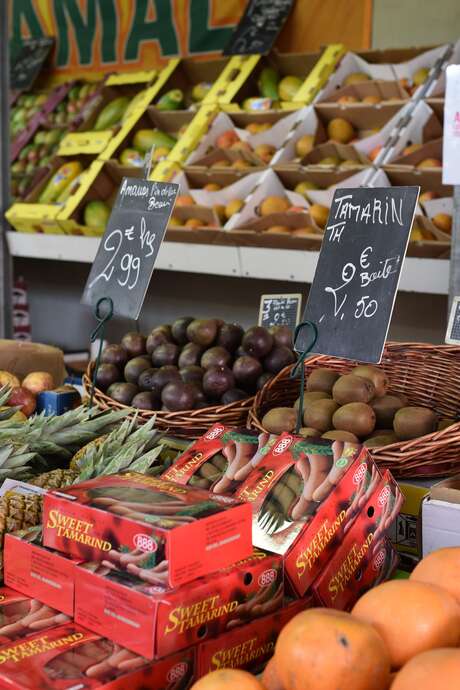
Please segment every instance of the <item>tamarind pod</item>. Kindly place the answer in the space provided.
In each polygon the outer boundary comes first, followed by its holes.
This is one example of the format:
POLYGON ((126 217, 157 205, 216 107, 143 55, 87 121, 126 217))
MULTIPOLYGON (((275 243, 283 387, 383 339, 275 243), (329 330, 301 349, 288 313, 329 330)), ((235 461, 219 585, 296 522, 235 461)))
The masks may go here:
POLYGON ((324 500, 337 485, 341 480, 349 468, 349 464, 342 466, 339 463, 335 462, 324 480, 315 490, 312 497, 314 501, 320 502, 324 500))
POLYGON ((287 511, 292 502, 295 497, 294 492, 286 485, 279 483, 272 489, 271 495, 277 499, 282 509, 287 515, 287 511))
POLYGON ((126 569, 128 572, 153 585, 166 585, 168 581, 168 572, 154 572, 153 570, 141 568, 133 563, 128 563, 126 569))
POLYGON ((229 630, 233 629, 242 625, 246 623, 247 621, 239 619, 233 619, 229 621, 228 621, 226 625, 226 629, 229 630))
POLYGON ((216 453, 211 459, 212 464, 219 470, 223 471, 226 469, 227 465, 227 459, 220 453, 216 453))
POLYGON ((42 629, 45 629, 51 626, 59 625, 67 622, 71 620, 69 617, 64 614, 57 614, 43 619, 37 620, 29 624, 28 627, 32 630, 38 631, 42 629))
POLYGON ((214 487, 212 489, 213 493, 219 494, 223 494, 230 490, 234 482, 224 474, 214 487))
POLYGON ((209 479, 212 483, 217 479, 219 479, 222 473, 211 461, 207 461, 199 468, 198 473, 204 478, 209 479))
POLYGON ((89 667, 86 671, 86 675, 90 678, 102 678, 113 671, 113 669, 107 659, 102 661, 89 667))
POLYGON ((283 601, 284 589, 283 583, 281 583, 276 591, 274 596, 264 603, 258 604, 252 609, 253 618, 264 616, 277 610, 281 607, 283 601))

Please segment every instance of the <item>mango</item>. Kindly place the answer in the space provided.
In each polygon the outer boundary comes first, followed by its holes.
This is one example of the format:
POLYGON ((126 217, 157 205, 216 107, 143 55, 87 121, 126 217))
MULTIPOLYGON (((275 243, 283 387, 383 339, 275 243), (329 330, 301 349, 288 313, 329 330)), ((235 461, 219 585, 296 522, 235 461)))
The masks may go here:
POLYGON ((280 100, 285 101, 292 101, 297 92, 300 88, 302 84, 302 81, 298 76, 289 75, 282 78, 278 85, 278 93, 280 100))
POLYGON ((360 83, 370 80, 371 78, 370 76, 364 73, 360 72, 350 73, 345 79, 343 83, 344 86, 360 83))
POLYGON ((84 170, 80 162, 76 161, 71 161, 63 164, 52 177, 40 195, 38 202, 44 204, 50 204, 55 202, 59 196, 72 181, 76 177, 84 170))
POLYGON ((160 110, 178 110, 184 108, 184 96, 183 92, 179 89, 174 89, 167 92, 160 97, 155 106, 160 110))
POLYGON ((130 103, 130 98, 123 96, 114 99, 105 106, 100 113, 93 128, 96 131, 100 131, 110 129, 119 123, 130 103))
POLYGON ((94 200, 85 205, 83 216, 85 225, 91 228, 98 229, 104 229, 109 219, 111 213, 111 209, 104 201, 94 200))
POLYGON ((314 145, 314 141, 315 137, 313 134, 307 134, 300 137, 297 141, 295 145, 295 149, 296 155, 300 158, 302 158, 308 154, 312 149, 314 145))
POLYGON ((125 148, 120 155, 119 160, 122 165, 127 166, 139 167, 142 168, 144 164, 144 159, 141 155, 138 150, 131 148, 125 148))
POLYGON ((291 204, 287 198, 279 196, 273 195, 274 196, 269 196, 264 199, 258 208, 258 212, 260 216, 266 216, 275 213, 281 213, 287 211, 291 204))
POLYGON ((172 149, 176 143, 176 139, 168 134, 156 128, 154 129, 141 129, 136 132, 132 140, 132 144, 135 149, 144 154, 150 151, 153 146, 160 146, 172 149))
POLYGON ((352 140, 355 135, 355 131, 351 123, 343 118, 334 118, 327 124, 327 132, 330 140, 345 144, 352 140))
POLYGON ((191 97, 194 102, 199 102, 203 101, 206 96, 209 92, 212 87, 212 84, 207 82, 201 82, 193 86, 191 93, 191 97))
POLYGON ((278 74, 274 68, 268 67, 262 69, 258 82, 258 86, 261 97, 269 98, 276 101, 278 98, 278 86, 279 78, 278 74))

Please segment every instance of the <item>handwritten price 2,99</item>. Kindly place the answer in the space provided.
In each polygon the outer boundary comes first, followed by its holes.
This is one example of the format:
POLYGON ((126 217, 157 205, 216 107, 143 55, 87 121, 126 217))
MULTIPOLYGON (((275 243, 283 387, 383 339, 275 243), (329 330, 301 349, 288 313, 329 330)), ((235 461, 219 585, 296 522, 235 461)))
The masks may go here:
POLYGON ((140 223, 140 233, 136 237, 134 224, 125 230, 116 229, 109 234, 104 242, 103 248, 110 255, 109 259, 104 268, 91 282, 89 286, 90 289, 100 280, 110 281, 116 268, 117 270, 117 275, 120 271, 122 275, 116 278, 116 282, 122 287, 126 286, 128 290, 134 289, 138 282, 140 274, 142 258, 148 258, 154 254, 154 245, 156 234, 147 230, 145 219, 143 216, 140 223), (129 242, 133 242, 132 247, 133 251, 128 251, 121 253, 123 242, 125 238, 129 242), (141 250, 142 256, 138 256, 139 252, 135 250, 141 250))

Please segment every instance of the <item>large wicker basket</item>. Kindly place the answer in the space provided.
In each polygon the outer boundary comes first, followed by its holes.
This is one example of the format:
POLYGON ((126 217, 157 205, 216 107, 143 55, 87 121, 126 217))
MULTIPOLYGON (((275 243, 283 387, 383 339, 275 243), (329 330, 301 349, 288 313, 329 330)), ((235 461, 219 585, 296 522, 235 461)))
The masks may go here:
MULTIPOLYGON (((381 365, 389 377, 392 392, 404 394, 412 405, 429 407, 441 416, 458 420, 460 416, 460 347, 409 343, 387 343, 381 365)), ((460 422, 456 422, 443 430, 409 441, 395 443, 371 451, 373 457, 381 468, 389 468, 396 477, 410 476, 427 477, 452 475, 460 471, 460 422)), ((256 395, 248 420, 250 426, 262 429, 261 421, 265 413, 273 407, 292 405, 299 394, 299 380, 290 378, 292 367, 286 367, 256 395)), ((328 356, 313 356, 305 362, 306 376, 316 367, 329 367, 343 373, 348 372, 356 363, 328 356)))
MULTIPOLYGON (((197 438, 206 432, 216 422, 235 427, 246 427, 248 414, 255 398, 252 397, 226 405, 212 406, 200 409, 176 412, 137 410, 117 402, 99 389, 95 388, 93 402, 100 410, 115 409, 132 409, 133 416, 137 412, 139 422, 147 422, 154 414, 156 418, 156 425, 158 429, 164 430, 172 435, 192 439, 197 438)), ((92 382, 93 362, 88 368, 83 378, 83 383, 86 394, 90 397, 92 382)))

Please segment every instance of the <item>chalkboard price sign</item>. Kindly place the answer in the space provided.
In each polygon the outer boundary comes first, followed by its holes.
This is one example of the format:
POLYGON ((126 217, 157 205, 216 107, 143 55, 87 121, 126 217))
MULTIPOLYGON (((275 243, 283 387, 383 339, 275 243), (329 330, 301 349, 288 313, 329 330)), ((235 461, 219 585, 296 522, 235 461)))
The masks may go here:
MULTIPOLYGON (((409 187, 336 189, 334 196, 320 254, 303 319, 313 322, 318 330, 318 337, 312 352, 374 363, 381 360, 409 238, 420 187, 409 187)), ((312 333, 303 328, 295 343, 297 351, 302 352, 308 345, 312 333)))
POLYGON ((31 88, 35 80, 39 74, 54 45, 54 38, 50 37, 44 37, 40 38, 23 39, 20 44, 13 44, 13 47, 10 70, 10 86, 12 90, 27 90, 31 88))
POLYGON ((259 325, 268 328, 273 326, 284 325, 288 326, 294 332, 300 316, 302 298, 302 294, 271 294, 261 296, 259 315, 259 325))
POLYGON ((88 278, 83 295, 82 302, 94 307, 101 298, 108 297, 112 299, 115 314, 135 319, 139 316, 160 246, 173 209, 178 190, 178 184, 151 181, 137 178, 123 178, 111 215, 88 278))
POLYGON ((223 51, 224 55, 242 55, 267 54, 272 48, 292 8, 293 0, 249 0, 246 10, 238 25, 234 31, 227 46, 223 51))

